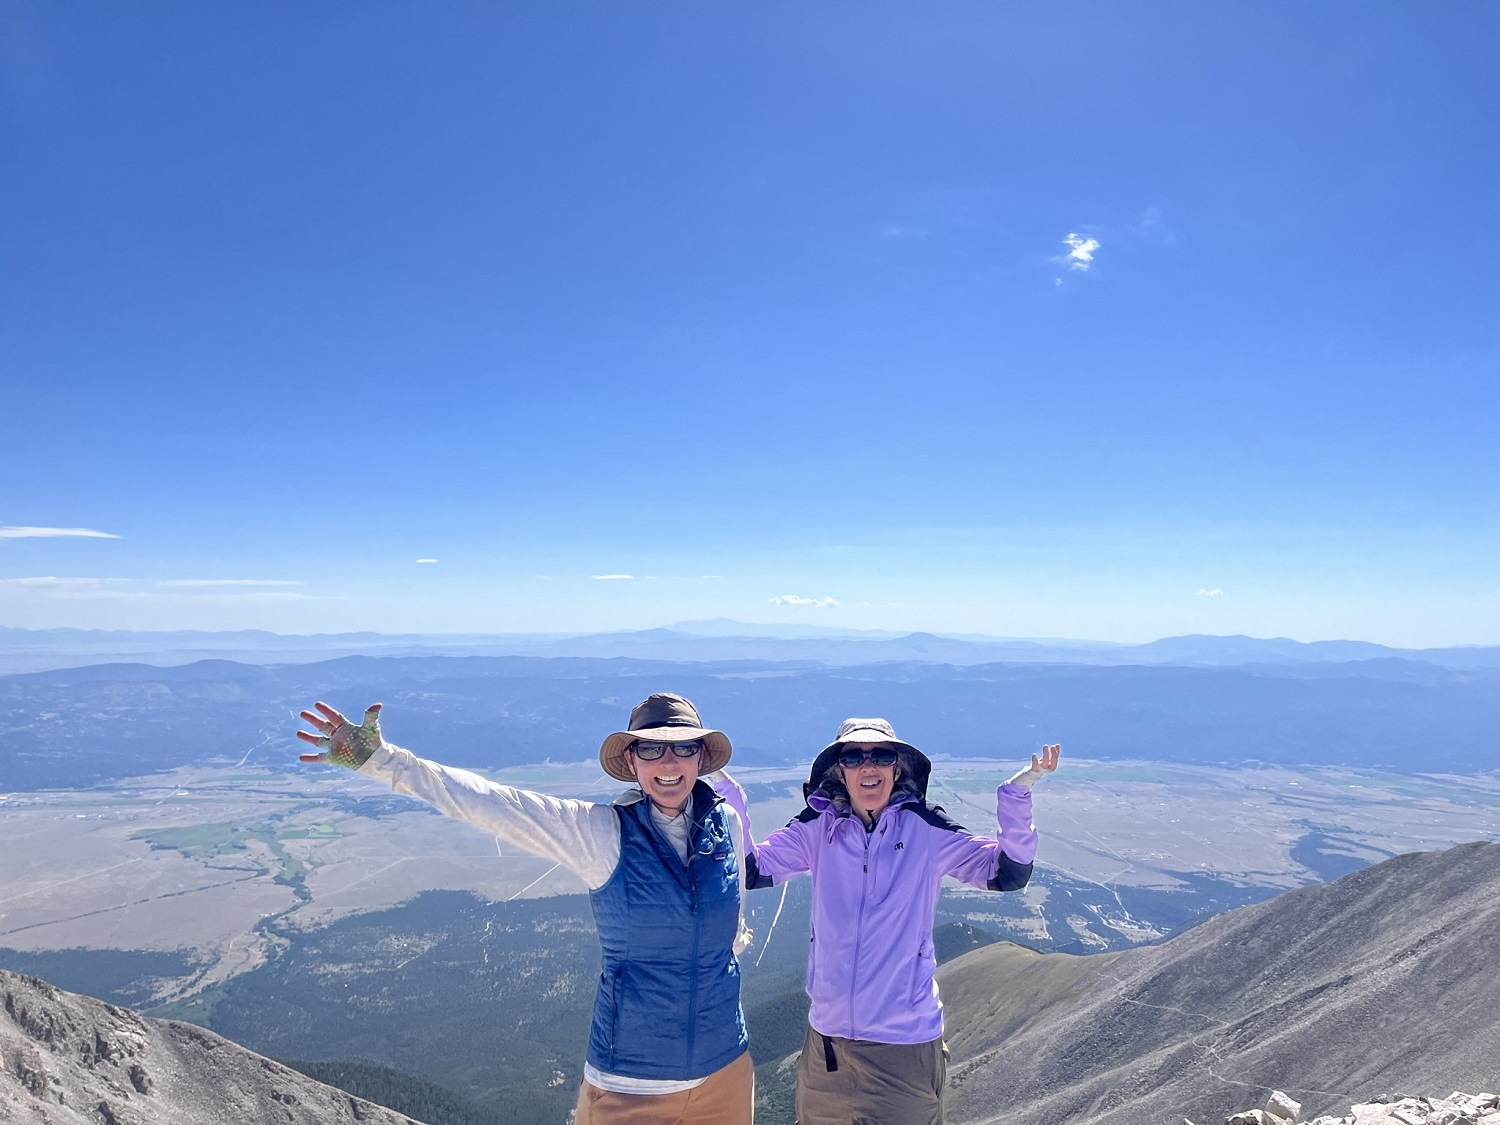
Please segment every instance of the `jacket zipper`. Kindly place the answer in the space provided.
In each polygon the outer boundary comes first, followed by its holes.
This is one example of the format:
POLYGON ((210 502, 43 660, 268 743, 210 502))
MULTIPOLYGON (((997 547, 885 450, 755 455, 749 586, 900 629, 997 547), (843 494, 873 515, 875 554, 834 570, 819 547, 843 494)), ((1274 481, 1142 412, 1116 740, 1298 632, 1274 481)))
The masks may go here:
POLYGON ((701 917, 697 909, 696 887, 697 881, 692 862, 695 857, 694 843, 690 827, 688 860, 687 864, 689 908, 693 924, 693 941, 691 971, 692 988, 690 992, 686 1042, 687 1054, 685 1065, 691 1067, 695 1054, 696 1016, 699 987, 699 960, 701 929, 701 917))
POLYGON ((863 925, 867 895, 871 833, 864 830, 864 825, 855 818, 850 818, 864 835, 860 902, 857 918, 855 952, 852 960, 850 996, 851 1000, 849 1021, 851 1038, 860 1038, 855 1022, 853 998, 857 993, 857 981, 859 970, 863 925))

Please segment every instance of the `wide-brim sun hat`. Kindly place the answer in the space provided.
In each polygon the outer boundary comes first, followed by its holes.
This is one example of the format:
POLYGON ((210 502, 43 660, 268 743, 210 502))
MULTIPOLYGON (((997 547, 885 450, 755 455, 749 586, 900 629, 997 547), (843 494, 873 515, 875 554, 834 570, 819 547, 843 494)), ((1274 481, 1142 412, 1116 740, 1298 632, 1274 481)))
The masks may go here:
POLYGON ((809 787, 815 787, 826 772, 834 765, 843 745, 847 743, 877 743, 893 745, 897 750, 904 771, 920 792, 925 793, 931 770, 931 760, 919 749, 897 737, 890 722, 882 718, 848 718, 841 723, 835 739, 816 756, 809 775, 809 787))
POLYGON ((695 706, 683 697, 670 693, 658 693, 650 696, 632 709, 627 729, 608 736, 601 745, 600 764, 606 773, 617 780, 634 783, 637 779, 626 753, 635 741, 683 742, 701 740, 704 745, 699 757, 698 772, 700 776, 723 768, 730 760, 733 751, 730 741, 722 732, 704 727, 695 706))

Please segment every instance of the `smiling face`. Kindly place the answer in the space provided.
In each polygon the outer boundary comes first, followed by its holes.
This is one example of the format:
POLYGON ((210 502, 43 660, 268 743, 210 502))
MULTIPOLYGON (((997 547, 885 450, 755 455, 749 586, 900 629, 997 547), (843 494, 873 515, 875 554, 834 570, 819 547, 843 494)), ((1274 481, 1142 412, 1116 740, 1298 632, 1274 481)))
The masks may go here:
POLYGON ((626 753, 643 793, 667 813, 674 815, 681 811, 697 779, 700 759, 698 753, 688 758, 678 757, 670 747, 657 758, 650 760, 639 757, 632 748, 626 753))
POLYGON ((865 752, 865 760, 859 766, 847 766, 840 764, 835 767, 849 794, 851 806, 865 824, 869 824, 889 804, 896 779, 899 775, 900 764, 876 765, 866 752, 881 749, 895 749, 887 743, 843 743, 841 753, 865 752))

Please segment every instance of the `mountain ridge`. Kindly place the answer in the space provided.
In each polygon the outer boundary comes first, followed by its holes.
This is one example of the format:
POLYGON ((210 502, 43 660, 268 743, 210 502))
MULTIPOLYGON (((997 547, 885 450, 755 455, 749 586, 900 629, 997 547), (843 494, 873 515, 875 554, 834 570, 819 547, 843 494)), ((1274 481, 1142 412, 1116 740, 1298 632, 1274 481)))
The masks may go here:
POLYGON ((1310 1117, 1397 1088, 1485 1089, 1492 1086, 1500 1050, 1500 983, 1488 968, 1500 962, 1500 844, 1479 841, 1438 852, 1407 853, 1326 884, 1290 890, 1269 900, 1223 914, 1160 944, 1108 954, 1110 961, 1026 952, 1002 942, 967 954, 939 969, 939 981, 947 1002, 954 1123, 1137 1125, 1144 1121, 1219 1120, 1280 1088, 1309 1107, 1310 1117), (1056 980, 1045 988, 1026 983, 1049 975, 1056 980))
POLYGON ((720 620, 682 622, 653 628, 602 632, 489 634, 277 634, 259 630, 151 632, 0 627, 0 674, 132 659, 149 663, 182 664, 192 659, 223 658, 262 664, 315 662, 347 655, 439 655, 634 658, 681 661, 734 660, 812 661, 834 667, 910 660, 965 665, 1000 663, 1032 664, 1233 666, 1257 663, 1283 665, 1397 658, 1452 668, 1500 669, 1500 646, 1457 646, 1416 649, 1337 639, 1303 642, 1285 638, 1200 634, 1166 637, 1138 644, 1059 638, 1023 638, 921 631, 862 630, 811 625, 749 623, 720 620))
POLYGON ((0 1120, 17 1125, 140 1125, 167 1121, 174 1125, 220 1125, 227 1121, 320 1125, 357 1122, 363 1125, 422 1125, 411 1118, 319 1082, 193 1024, 152 1019, 89 997, 66 992, 36 978, 0 970, 0 1120))

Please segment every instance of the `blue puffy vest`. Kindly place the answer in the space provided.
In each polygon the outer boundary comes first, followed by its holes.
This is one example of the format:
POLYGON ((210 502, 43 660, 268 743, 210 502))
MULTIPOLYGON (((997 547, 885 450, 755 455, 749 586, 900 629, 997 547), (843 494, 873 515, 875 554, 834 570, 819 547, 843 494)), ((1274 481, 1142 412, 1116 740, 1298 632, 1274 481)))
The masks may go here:
POLYGON ((685 867, 673 846, 653 824, 648 800, 614 806, 621 831, 621 859, 609 881, 589 894, 603 950, 603 969, 598 987, 587 1056, 589 1063, 601 1072, 644 1079, 686 1080, 706 1077, 735 1059, 747 1049, 748 1037, 739 1001, 740 971, 732 946, 738 927, 740 866, 721 798, 701 779, 694 786, 689 862, 685 867))

